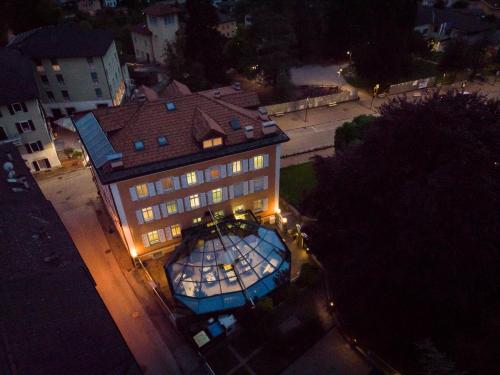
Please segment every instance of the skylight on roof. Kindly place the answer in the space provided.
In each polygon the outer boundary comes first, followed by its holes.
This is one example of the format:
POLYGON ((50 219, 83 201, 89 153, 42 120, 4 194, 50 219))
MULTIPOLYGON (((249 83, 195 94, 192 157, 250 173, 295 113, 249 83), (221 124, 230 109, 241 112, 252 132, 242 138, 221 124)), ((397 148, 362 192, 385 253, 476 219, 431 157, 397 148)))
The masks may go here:
POLYGON ((167 102, 166 105, 167 112, 168 111, 172 111, 176 109, 176 107, 175 103, 171 102, 167 102))
POLYGON ((241 125, 240 121, 237 117, 233 117, 230 121, 230 125, 233 130, 236 130, 241 129, 241 125))
POLYGON ((134 147, 136 151, 140 151, 144 150, 145 146, 144 143, 145 142, 141 140, 138 140, 134 141, 134 147))
POLYGON ((168 141, 166 137, 164 136, 159 136, 157 139, 159 145, 162 146, 168 145, 168 141))

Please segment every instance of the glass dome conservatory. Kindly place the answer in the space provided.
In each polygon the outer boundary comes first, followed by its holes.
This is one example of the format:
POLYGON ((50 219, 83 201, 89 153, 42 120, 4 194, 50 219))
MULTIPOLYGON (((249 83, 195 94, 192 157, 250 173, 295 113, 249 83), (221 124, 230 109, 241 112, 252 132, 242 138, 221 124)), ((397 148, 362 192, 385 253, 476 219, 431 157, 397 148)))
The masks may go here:
POLYGON ((276 288, 284 279, 288 280, 290 273, 290 251, 275 230, 264 227, 251 220, 240 220, 232 218, 226 218, 216 224, 210 223, 192 228, 183 233, 184 241, 176 250, 170 260, 165 266, 168 281, 174 297, 195 313, 200 314, 240 307, 253 300, 264 296, 276 288))

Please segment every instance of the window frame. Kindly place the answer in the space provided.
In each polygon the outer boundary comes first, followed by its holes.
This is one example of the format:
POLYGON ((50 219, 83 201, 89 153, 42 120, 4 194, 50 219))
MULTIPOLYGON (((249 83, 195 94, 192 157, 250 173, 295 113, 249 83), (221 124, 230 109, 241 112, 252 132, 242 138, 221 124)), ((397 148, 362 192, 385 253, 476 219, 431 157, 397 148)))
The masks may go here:
POLYGON ((265 164, 264 163, 264 155, 260 154, 262 155, 257 155, 253 157, 253 162, 254 170, 256 170, 263 169, 265 164))
POLYGON ((182 233, 180 224, 174 224, 172 225, 171 225, 170 229, 172 236, 172 238, 176 238, 180 237, 182 233))
POLYGON ((192 209, 196 209, 201 207, 201 205, 200 194, 196 193, 189 196, 189 201, 191 210, 192 209), (195 203, 197 204, 193 204, 193 202, 195 203))
POLYGON ((135 185, 135 189, 138 199, 143 199, 149 197, 149 188, 147 183, 142 183, 144 184, 135 185), (145 195, 144 193, 145 191, 145 195))
POLYGON ((177 201, 175 200, 171 200, 173 201, 168 201, 165 203, 167 211, 167 212, 169 215, 178 213, 178 208, 177 201), (174 207, 174 210, 171 210, 172 206, 174 207))
POLYGON ((187 173, 186 174, 186 182, 188 186, 192 186, 197 184, 198 182, 198 180, 196 171, 192 171, 187 173))
POLYGON ((173 177, 164 177, 161 182, 163 190, 168 191, 172 191, 175 189, 173 177), (165 182, 168 181, 169 181, 169 186, 166 186, 165 182))
POLYGON ((143 208, 142 207, 141 212, 142 216, 145 223, 148 222, 150 222, 154 220, 154 211, 152 206, 147 207, 143 208))
POLYGON ((242 171, 242 161, 240 160, 236 160, 238 161, 233 161, 231 165, 232 173, 233 174, 240 174, 242 171), (236 169, 235 166, 238 166, 236 169))
POLYGON ((147 236, 148 242, 150 246, 153 245, 157 244, 161 242, 159 232, 158 230, 154 230, 147 233, 147 236), (152 238, 153 236, 153 240, 152 238))
POLYGON ((217 204, 222 202, 223 200, 223 189, 221 188, 216 188, 211 191, 212 201, 213 204, 217 204))

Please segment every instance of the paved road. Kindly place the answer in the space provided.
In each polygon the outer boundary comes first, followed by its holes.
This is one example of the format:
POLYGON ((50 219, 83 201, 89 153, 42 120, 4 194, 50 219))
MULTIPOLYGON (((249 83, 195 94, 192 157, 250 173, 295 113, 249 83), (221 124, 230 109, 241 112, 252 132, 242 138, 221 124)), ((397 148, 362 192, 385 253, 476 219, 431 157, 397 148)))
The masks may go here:
POLYGON ((164 374, 181 374, 174 357, 160 335, 120 269, 113 254, 108 251, 109 245, 96 216, 95 208, 96 192, 88 169, 81 169, 55 177, 41 180, 39 184, 47 198, 51 200, 97 284, 96 288, 111 314, 125 340, 145 374, 159 375, 164 374))
POLYGON ((314 375, 318 374, 341 375, 369 375, 372 368, 367 363, 344 339, 335 327, 325 336, 295 362, 284 371, 281 375, 314 375))

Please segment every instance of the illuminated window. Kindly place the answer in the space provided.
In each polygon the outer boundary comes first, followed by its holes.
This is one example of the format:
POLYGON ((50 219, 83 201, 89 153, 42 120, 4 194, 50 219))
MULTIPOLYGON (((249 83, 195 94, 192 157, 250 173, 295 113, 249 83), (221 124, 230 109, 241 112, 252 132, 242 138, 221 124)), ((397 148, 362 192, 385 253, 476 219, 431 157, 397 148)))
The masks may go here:
POLYGON ((214 147, 222 145, 222 138, 220 137, 216 137, 218 138, 214 138, 203 141, 203 148, 205 149, 214 147))
POLYGON ((193 185, 197 183, 197 177, 196 172, 190 172, 186 174, 187 184, 189 185, 193 185))
POLYGON ((169 201, 171 202, 167 202, 166 205, 168 214, 172 214, 177 213, 177 205, 176 201, 169 201))
POLYGON ((212 168, 210 171, 210 175, 212 179, 216 179, 220 177, 220 170, 217 166, 217 168, 212 168))
POLYGON ((196 224, 201 223, 202 219, 201 217, 195 217, 197 218, 193 218, 193 224, 196 224))
POLYGON ((213 190, 212 191, 212 202, 214 203, 218 203, 222 202, 222 188, 218 188, 213 190))
POLYGON ((57 60, 58 59, 51 59, 52 70, 53 69, 55 71, 60 71, 61 69, 59 64, 57 60))
POLYGON ((233 213, 239 213, 244 211, 245 210, 244 205, 238 205, 233 208, 233 213))
POLYGON ((139 198, 144 198, 149 196, 148 188, 147 184, 142 184, 135 186, 136 191, 139 198))
POLYGON ((172 225, 171 228, 172 237, 177 237, 181 236, 181 228, 179 224, 174 224, 176 225, 172 225))
POLYGON ((142 209, 142 215, 145 222, 148 222, 154 220, 154 216, 153 209, 152 207, 147 207, 142 209))
POLYGON ((263 207, 264 207, 262 198, 253 202, 253 206, 254 212, 259 212, 263 211, 263 207))
POLYGON ((147 236, 149 244, 152 245, 160 242, 159 234, 158 231, 152 231, 147 233, 147 236))
POLYGON ((224 210, 219 210, 214 212, 214 217, 216 220, 220 220, 220 219, 224 218, 224 210))
POLYGON ((232 173, 235 174, 241 173, 242 169, 242 162, 239 160, 237 161, 232 162, 232 173))
POLYGON ((259 156, 254 156, 253 159, 254 165, 254 169, 260 169, 264 168, 264 156, 262 155, 257 155, 259 156))
POLYGON ((163 189, 166 190, 173 190, 174 188, 173 180, 172 177, 167 177, 162 180, 163 189))
POLYGON ((200 201, 199 194, 194 194, 189 197, 189 200, 191 209, 195 209, 199 207, 200 207, 200 201))

